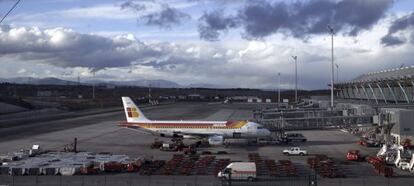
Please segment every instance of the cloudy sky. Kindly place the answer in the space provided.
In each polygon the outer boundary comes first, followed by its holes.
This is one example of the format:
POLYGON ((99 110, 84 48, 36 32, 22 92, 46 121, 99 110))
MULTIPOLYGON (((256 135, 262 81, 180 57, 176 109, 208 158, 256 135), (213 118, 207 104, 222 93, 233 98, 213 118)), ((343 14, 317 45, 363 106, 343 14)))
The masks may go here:
MULTIPOLYGON (((330 80, 330 37, 326 25, 331 25, 335 30, 335 60, 339 67, 339 81, 351 80, 361 74, 386 69, 414 65, 414 2, 410 0, 316 0, 292 1, 272 0, 146 0, 22 0, 0 26, 0 77, 55 77, 74 81, 79 73, 82 79, 93 79, 117 81, 123 80, 160 79, 169 80, 183 85, 199 83, 212 84, 228 87, 259 88, 276 88, 278 80, 277 73, 281 73, 281 87, 286 89, 294 87, 294 65, 292 55, 298 56, 298 75, 299 87, 303 89, 315 89, 326 88, 330 80)), ((0 15, 4 16, 17 0, 0 0, 0 15)))

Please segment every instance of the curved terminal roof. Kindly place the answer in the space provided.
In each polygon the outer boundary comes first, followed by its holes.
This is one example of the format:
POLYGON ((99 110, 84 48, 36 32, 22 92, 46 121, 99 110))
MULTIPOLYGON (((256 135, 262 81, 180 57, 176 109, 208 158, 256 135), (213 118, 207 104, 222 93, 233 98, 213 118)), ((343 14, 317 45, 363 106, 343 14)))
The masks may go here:
POLYGON ((405 67, 393 69, 379 71, 375 72, 371 72, 366 74, 361 75, 347 83, 370 82, 373 81, 398 80, 401 79, 410 79, 414 78, 414 66, 410 66, 412 67, 405 67))

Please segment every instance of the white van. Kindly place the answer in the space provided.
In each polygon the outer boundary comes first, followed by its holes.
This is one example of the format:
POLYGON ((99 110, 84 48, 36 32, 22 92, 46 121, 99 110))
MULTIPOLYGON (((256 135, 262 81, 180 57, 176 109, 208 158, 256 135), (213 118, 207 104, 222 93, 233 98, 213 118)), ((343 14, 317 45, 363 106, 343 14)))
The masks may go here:
POLYGON ((256 168, 256 164, 253 162, 233 162, 228 165, 228 166, 218 173, 218 177, 224 180, 228 180, 231 173, 231 179, 234 180, 247 180, 252 181, 256 179, 256 172, 257 172, 256 168))

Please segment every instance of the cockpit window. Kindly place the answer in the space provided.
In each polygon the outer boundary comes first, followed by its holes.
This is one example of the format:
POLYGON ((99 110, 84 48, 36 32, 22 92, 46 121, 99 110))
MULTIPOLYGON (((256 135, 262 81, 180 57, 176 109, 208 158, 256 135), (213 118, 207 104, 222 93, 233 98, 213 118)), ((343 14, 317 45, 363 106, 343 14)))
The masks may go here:
POLYGON ((257 127, 257 129, 263 129, 263 127, 257 127))

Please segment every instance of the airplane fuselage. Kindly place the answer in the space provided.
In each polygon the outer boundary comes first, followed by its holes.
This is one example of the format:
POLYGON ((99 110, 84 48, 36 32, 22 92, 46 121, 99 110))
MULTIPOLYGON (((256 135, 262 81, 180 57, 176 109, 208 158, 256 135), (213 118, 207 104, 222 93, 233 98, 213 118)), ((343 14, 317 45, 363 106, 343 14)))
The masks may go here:
POLYGON ((164 137, 173 137, 178 135, 183 134, 182 136, 186 138, 192 138, 194 133, 194 136, 202 134, 206 136, 213 135, 218 135, 222 136, 226 138, 253 138, 264 137, 269 135, 269 131, 265 129, 258 124, 253 122, 245 121, 237 121, 233 122, 229 121, 154 121, 139 122, 124 122, 120 124, 126 127, 144 129, 152 133, 154 133, 164 137))
POLYGON ((210 144, 222 144, 225 138, 257 138, 270 136, 270 131, 264 128, 258 123, 247 121, 159 121, 147 119, 141 111, 129 97, 122 97, 125 114, 128 121, 120 123, 120 126, 148 131, 161 137, 182 138, 207 138, 210 144))

